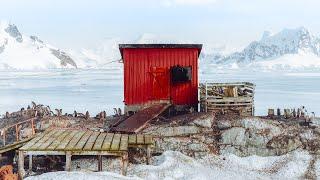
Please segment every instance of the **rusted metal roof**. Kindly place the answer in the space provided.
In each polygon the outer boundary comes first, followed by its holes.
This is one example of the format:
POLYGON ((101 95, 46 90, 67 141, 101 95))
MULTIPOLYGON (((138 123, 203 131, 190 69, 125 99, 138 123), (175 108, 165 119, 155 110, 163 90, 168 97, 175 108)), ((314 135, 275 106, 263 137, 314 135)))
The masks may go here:
POLYGON ((123 57, 123 49, 135 49, 140 48, 138 49, 147 48, 157 48, 155 49, 163 48, 167 48, 171 49, 176 48, 189 48, 198 49, 198 54, 199 56, 202 48, 202 44, 119 44, 120 54, 121 52, 121 57, 123 57))
POLYGON ((125 120, 115 127, 111 128, 111 131, 116 132, 135 133, 139 132, 141 130, 145 127, 147 123, 158 116, 167 109, 170 105, 171 104, 155 104, 140 111, 139 111, 125 120))

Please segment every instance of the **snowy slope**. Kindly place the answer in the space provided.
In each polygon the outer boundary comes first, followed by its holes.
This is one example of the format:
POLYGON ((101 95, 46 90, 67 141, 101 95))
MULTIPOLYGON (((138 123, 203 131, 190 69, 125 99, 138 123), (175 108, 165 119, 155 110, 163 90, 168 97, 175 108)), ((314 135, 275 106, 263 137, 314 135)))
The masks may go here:
POLYGON ((19 32, 18 28, 14 24, 10 24, 6 22, 0 22, 0 69, 17 69, 21 70, 40 69, 65 68, 76 68, 77 66, 73 59, 68 55, 64 52, 52 46, 45 43, 35 36, 27 36, 19 32))
POLYGON ((118 174, 119 170, 118 168, 114 169, 110 166, 104 168, 110 170, 107 172, 97 172, 99 173, 81 171, 79 172, 53 172, 26 178, 28 180, 68 180, 85 180, 90 179, 94 180, 111 179, 146 179, 150 180, 167 179, 200 179, 206 180, 217 179, 237 179, 241 180, 270 179, 301 179, 312 176, 311 178, 319 178, 320 163, 317 159, 313 168, 310 167, 310 163, 313 158, 307 151, 298 151, 282 156, 260 157, 258 156, 238 157, 232 154, 216 156, 208 156, 203 159, 197 160, 179 153, 180 152, 166 151, 163 155, 156 157, 152 165, 134 165, 130 164, 128 171, 128 176, 122 176, 118 174), (311 174, 314 170, 315 174, 311 174))

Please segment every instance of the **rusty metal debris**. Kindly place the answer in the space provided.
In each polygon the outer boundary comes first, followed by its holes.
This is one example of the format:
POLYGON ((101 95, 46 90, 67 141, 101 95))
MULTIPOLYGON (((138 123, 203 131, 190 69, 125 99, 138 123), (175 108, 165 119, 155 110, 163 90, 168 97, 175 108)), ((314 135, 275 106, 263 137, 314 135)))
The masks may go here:
POLYGON ((168 108, 170 107, 170 104, 154 104, 136 113, 118 124, 111 128, 111 131, 115 132, 119 132, 136 133, 138 132, 146 126, 149 121, 150 121, 159 115, 163 112, 168 108))

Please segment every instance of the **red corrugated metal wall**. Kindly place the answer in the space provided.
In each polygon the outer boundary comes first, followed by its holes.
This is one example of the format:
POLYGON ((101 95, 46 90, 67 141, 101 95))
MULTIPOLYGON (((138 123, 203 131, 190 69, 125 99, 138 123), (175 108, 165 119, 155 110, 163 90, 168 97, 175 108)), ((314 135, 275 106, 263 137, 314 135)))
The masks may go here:
MULTIPOLYGON (((198 98, 198 55, 199 51, 195 48, 129 48, 123 49, 124 71, 124 101, 126 105, 135 105, 147 103, 152 100, 161 100, 159 99, 155 99, 153 87, 153 77, 152 72, 156 71, 159 72, 163 69, 168 72, 169 78, 168 86, 169 90, 164 92, 169 93, 168 96, 173 104, 178 105, 192 105, 197 104, 198 98), (170 82, 170 68, 177 65, 184 66, 192 66, 192 78, 191 82, 181 83, 174 85, 170 82), (151 70, 156 68, 158 70, 151 70)), ((164 98, 162 93, 161 97, 164 98)))

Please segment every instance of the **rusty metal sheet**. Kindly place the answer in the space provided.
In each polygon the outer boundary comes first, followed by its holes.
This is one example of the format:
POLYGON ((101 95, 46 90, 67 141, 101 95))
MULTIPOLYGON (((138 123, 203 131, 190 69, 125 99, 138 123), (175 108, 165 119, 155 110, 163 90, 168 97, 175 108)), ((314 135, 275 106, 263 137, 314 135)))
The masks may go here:
POLYGON ((115 132, 119 132, 136 133, 138 132, 145 127, 148 122, 156 117, 166 110, 170 105, 171 104, 154 104, 140 111, 139 111, 125 120, 115 127, 111 128, 111 131, 115 132))

